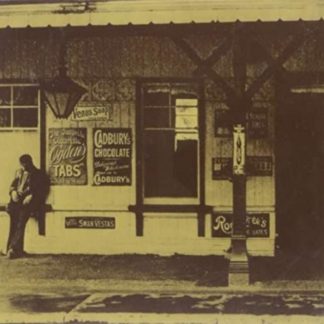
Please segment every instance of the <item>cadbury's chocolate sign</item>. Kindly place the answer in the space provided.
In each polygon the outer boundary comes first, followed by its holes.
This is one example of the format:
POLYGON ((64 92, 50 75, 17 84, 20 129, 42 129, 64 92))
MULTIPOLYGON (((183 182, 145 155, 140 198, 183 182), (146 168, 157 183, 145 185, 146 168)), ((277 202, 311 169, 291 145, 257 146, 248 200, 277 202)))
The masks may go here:
POLYGON ((49 171, 51 179, 51 183, 54 185, 83 185, 87 184, 87 135, 86 128, 50 128, 48 133, 49 139, 49 154, 48 158, 49 162, 49 171))
POLYGON ((131 129, 127 128, 95 128, 93 131, 93 169, 94 173, 93 178, 93 184, 96 186, 112 186, 131 185, 132 177, 131 179, 132 172, 131 168, 132 146, 132 138, 131 129))

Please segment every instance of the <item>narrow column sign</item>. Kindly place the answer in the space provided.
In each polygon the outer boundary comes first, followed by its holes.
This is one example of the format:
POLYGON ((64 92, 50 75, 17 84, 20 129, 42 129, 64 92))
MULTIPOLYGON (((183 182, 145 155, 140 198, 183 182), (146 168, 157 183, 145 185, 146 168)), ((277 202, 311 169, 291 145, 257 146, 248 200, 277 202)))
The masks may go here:
POLYGON ((50 128, 48 133, 49 139, 49 171, 52 185, 83 185, 87 184, 87 137, 86 128, 50 128))
POLYGON ((95 128, 93 132, 93 140, 94 144, 93 149, 93 168, 94 172, 93 179, 93 184, 96 186, 112 186, 131 185, 132 138, 131 133, 131 129, 125 128, 95 128))
POLYGON ((243 126, 239 124, 235 126, 234 125, 233 131, 234 129, 233 136, 233 146, 234 144, 233 151, 233 173, 236 175, 243 175, 245 172, 245 130, 243 126))

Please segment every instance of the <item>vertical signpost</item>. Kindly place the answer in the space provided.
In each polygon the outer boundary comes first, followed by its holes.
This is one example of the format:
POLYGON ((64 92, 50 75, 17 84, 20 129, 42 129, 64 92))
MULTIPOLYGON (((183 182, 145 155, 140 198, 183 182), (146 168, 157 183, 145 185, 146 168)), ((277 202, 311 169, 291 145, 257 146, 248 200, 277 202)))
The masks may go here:
POLYGON ((246 96, 247 64, 245 34, 240 30, 239 25, 234 25, 233 60, 233 66, 235 89, 237 96, 231 103, 232 114, 233 118, 233 168, 232 180, 233 186, 233 228, 231 242, 231 250, 228 281, 229 286, 241 286, 249 284, 249 268, 246 244, 246 151, 246 114, 250 105, 250 101, 246 96))
POLYGON ((235 124, 233 127, 233 213, 234 217, 233 221, 232 242, 232 248, 229 269, 229 286, 240 286, 248 284, 249 282, 248 260, 246 248, 246 140, 245 127, 241 124, 235 124))

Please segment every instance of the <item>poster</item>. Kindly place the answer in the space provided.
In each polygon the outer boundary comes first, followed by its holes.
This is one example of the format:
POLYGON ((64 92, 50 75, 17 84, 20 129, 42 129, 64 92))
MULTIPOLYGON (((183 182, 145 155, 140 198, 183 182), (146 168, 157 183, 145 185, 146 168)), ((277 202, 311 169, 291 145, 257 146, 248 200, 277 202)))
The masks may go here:
MULTIPOLYGON (((265 213, 256 213, 254 214, 248 214, 246 218, 246 237, 270 237, 270 225, 269 214, 265 213)), ((212 237, 229 237, 232 235, 233 225, 233 215, 229 213, 217 213, 212 216, 212 237)))
POLYGON ((272 156, 249 156, 247 159, 247 174, 251 176, 272 176, 273 174, 273 160, 272 156))
POLYGON ((49 128, 48 133, 48 155, 49 172, 52 185, 87 185, 87 135, 86 128, 49 128))
POLYGON ((71 120, 76 122, 87 121, 93 121, 108 120, 112 118, 112 113, 113 109, 111 104, 108 103, 104 104, 98 103, 93 104, 95 105, 77 105, 71 115, 71 120))
POLYGON ((215 180, 224 180, 231 179, 232 175, 232 161, 233 159, 229 157, 215 157, 217 158, 212 158, 212 179, 215 180))
POLYGON ((231 137, 232 135, 232 124, 231 111, 228 109, 219 109, 215 110, 214 120, 215 124, 215 137, 231 137))
POLYGON ((132 140, 131 129, 127 128, 95 128, 93 131, 93 185, 98 186, 120 186, 131 185, 132 179, 131 161, 132 153, 132 140))
MULTIPOLYGON (((273 160, 272 156, 246 156, 246 175, 249 176, 268 177, 273 175, 273 160)), ((232 163, 233 159, 230 157, 217 157, 212 159, 212 180, 224 180, 231 179, 233 171, 232 163)))
POLYGON ((247 112, 247 131, 250 138, 264 138, 268 136, 268 113, 267 109, 258 108, 260 109, 255 109, 252 111, 247 112))
POLYGON ((107 217, 85 216, 80 216, 78 217, 66 217, 65 220, 65 228, 78 229, 115 229, 116 225, 115 218, 113 217, 107 217))
MULTIPOLYGON (((268 110, 263 108, 257 108, 253 107, 252 110, 246 111, 246 132, 249 137, 254 139, 265 138, 268 136, 268 110)), ((223 137, 232 138, 232 121, 233 115, 230 109, 216 109, 214 118, 215 126, 215 137, 223 137)))

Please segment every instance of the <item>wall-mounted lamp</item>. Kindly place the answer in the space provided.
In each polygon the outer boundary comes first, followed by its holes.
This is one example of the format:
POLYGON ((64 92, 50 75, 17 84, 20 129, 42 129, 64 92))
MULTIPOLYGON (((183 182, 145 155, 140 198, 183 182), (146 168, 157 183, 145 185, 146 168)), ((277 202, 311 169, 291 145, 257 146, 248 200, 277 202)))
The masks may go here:
POLYGON ((66 45, 64 39, 61 44, 60 53, 60 65, 58 71, 58 75, 51 80, 47 81, 42 84, 43 93, 44 93, 45 100, 57 118, 68 118, 72 112, 74 108, 83 95, 87 90, 74 81, 68 77, 65 59, 66 49, 66 45))

